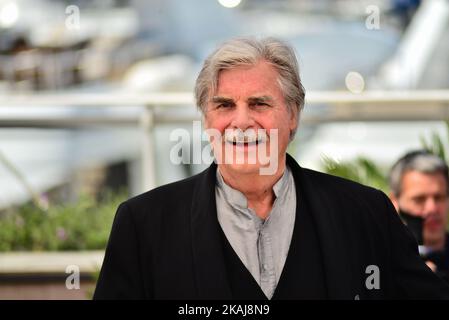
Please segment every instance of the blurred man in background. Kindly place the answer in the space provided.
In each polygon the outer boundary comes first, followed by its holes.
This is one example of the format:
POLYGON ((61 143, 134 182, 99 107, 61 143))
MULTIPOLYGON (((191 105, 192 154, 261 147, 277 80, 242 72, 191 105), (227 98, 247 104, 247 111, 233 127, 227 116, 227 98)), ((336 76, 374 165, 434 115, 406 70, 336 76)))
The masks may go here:
POLYGON ((431 269, 449 282, 449 235, 446 228, 447 224, 447 216, 449 201, 449 185, 448 166, 440 157, 423 150, 408 153, 398 160, 392 168, 390 175, 391 200, 399 214, 415 236, 419 245, 421 255, 431 269))

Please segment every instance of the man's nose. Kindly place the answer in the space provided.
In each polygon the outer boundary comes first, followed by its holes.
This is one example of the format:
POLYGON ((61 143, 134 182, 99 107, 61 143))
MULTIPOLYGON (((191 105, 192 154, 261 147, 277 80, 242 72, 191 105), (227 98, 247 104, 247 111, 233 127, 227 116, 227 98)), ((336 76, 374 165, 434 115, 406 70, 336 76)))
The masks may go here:
POLYGON ((254 126, 254 120, 248 107, 244 105, 239 105, 235 110, 234 116, 232 120, 231 125, 232 127, 242 129, 240 130, 245 130, 254 126))
POLYGON ((436 208, 438 208, 436 200, 432 197, 430 197, 426 200, 423 213, 424 218, 428 217, 428 216, 436 213, 438 209, 436 208))

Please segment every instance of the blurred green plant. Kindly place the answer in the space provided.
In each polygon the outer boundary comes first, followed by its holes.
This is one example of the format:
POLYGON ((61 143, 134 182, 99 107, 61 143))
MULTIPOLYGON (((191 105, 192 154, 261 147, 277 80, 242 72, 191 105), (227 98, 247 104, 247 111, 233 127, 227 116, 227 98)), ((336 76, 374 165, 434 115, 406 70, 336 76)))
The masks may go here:
MULTIPOLYGON (((323 160, 325 172, 334 175, 355 181, 359 183, 379 189, 386 193, 389 191, 388 180, 388 174, 387 170, 382 168, 372 160, 365 157, 358 157, 351 161, 340 162, 324 156, 323 160)), ((448 163, 449 163, 445 149, 445 140, 447 145, 449 145, 449 122, 446 122, 446 135, 444 138, 434 131, 429 140, 422 136, 420 137, 422 148, 430 152, 439 156, 448 163)))
MULTIPOLYGON (((420 138, 423 148, 434 154, 439 156, 441 158, 447 163, 449 164, 449 162, 445 150, 444 142, 444 138, 439 135, 438 133, 434 132, 431 137, 429 142, 428 140, 427 140, 423 137, 420 138)), ((449 144, 449 122, 446 122, 446 135, 445 140, 446 138, 446 143, 449 144)))
POLYGON ((0 213, 0 251, 32 251, 97 250, 105 249, 117 206, 128 197, 126 192, 105 192, 103 197, 99 201, 92 196, 82 195, 77 202, 50 206, 46 211, 33 203, 29 203, 7 211, 0 213))
POLYGON ((340 162, 325 156, 323 159, 325 172, 330 174, 348 179, 366 185, 382 190, 384 192, 388 192, 388 181, 385 172, 373 161, 365 157, 358 157, 352 161, 340 162))

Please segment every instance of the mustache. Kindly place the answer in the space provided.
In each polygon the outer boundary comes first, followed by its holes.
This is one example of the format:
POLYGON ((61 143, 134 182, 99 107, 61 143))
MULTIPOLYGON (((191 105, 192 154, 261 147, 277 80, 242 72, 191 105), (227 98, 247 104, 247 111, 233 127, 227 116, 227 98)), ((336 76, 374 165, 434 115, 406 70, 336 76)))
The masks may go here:
POLYGON ((267 141, 268 137, 267 133, 265 129, 249 129, 245 130, 237 129, 226 129, 224 135, 224 139, 226 142, 237 143, 262 143, 267 141))

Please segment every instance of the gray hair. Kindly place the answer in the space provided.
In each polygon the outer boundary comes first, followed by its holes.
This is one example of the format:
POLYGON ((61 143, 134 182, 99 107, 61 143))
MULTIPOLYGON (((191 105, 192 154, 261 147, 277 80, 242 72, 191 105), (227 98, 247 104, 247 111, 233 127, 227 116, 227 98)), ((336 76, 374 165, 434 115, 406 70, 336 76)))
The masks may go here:
POLYGON ((449 174, 448 165, 439 157, 425 150, 416 150, 408 153, 399 159, 393 166, 390 172, 389 179, 389 183, 391 191, 396 197, 400 196, 402 184, 402 179, 406 172, 413 171, 427 174, 442 173, 446 182, 446 191, 449 195, 449 174))
POLYGON ((297 119, 304 106, 305 96, 305 91, 300 79, 297 60, 294 51, 290 46, 279 40, 274 38, 264 38, 259 40, 255 38, 250 37, 248 38, 238 38, 232 39, 224 43, 215 50, 212 54, 208 56, 197 78, 195 86, 195 94, 196 104, 203 114, 205 114, 208 99, 211 89, 213 93, 217 90, 219 72, 226 69, 230 69, 242 66, 251 66, 256 64, 259 60, 264 60, 272 64, 279 74, 277 81, 284 96, 289 111, 294 113, 297 119))

